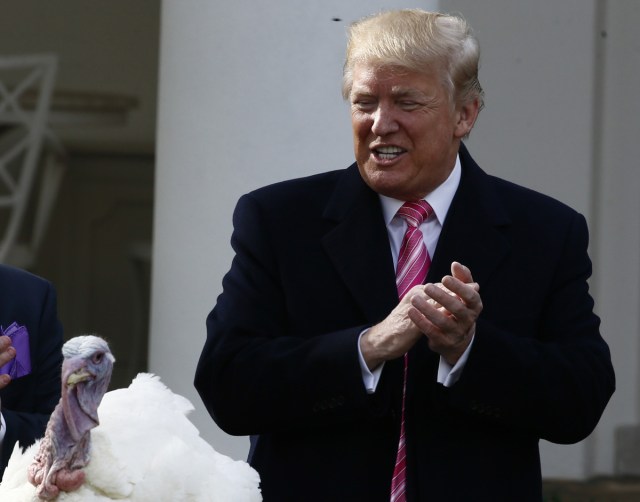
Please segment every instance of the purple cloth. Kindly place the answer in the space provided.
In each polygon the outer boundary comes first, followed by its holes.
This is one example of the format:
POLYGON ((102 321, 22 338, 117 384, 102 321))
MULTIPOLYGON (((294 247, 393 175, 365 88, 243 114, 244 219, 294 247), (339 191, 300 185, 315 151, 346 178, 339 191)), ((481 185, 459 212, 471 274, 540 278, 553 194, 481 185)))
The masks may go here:
POLYGON ((15 322, 5 330, 0 325, 0 335, 8 336, 12 341, 12 345, 16 350, 16 357, 0 368, 0 374, 8 374, 14 379, 27 375, 31 372, 31 367, 29 341, 29 336, 26 327, 20 326, 15 322))

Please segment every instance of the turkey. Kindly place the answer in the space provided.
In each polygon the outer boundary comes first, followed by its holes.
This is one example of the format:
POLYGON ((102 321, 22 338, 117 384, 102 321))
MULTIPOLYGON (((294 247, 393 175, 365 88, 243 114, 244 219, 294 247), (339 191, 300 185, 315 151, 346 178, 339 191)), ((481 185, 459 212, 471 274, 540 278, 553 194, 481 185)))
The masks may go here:
POLYGON ((63 346, 62 397, 48 424, 44 438, 22 452, 16 444, 0 486, 0 501, 35 502, 41 500, 55 500, 59 502, 127 501, 154 502, 257 502, 262 500, 257 472, 244 462, 234 460, 217 452, 201 438, 197 429, 185 416, 194 408, 187 399, 172 392, 154 375, 140 372, 128 388, 114 390, 106 393, 114 360, 106 342, 95 335, 72 338, 63 346))

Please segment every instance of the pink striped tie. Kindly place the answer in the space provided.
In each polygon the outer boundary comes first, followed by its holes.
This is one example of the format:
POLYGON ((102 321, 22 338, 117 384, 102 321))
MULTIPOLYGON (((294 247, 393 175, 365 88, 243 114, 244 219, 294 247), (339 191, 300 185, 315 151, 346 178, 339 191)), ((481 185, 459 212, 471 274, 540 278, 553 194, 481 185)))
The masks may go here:
MULTIPOLYGON (((433 212, 431 206, 424 200, 413 202, 406 202, 398 211, 397 215, 406 221, 407 227, 401 246, 396 269, 396 283, 400 300, 413 286, 424 283, 431 261, 423 239, 423 235, 419 228, 420 224, 428 218, 433 212)), ((406 353, 404 359, 404 370, 401 429, 395 466, 392 481, 390 502, 406 502, 406 453, 405 430, 405 405, 407 366, 408 358, 406 353)))

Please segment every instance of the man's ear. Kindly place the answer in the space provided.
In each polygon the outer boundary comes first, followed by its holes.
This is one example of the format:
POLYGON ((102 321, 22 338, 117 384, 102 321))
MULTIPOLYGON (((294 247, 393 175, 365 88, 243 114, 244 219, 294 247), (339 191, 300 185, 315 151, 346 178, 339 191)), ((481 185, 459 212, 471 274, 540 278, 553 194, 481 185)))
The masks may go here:
POLYGON ((468 135, 473 127, 479 112, 479 101, 477 98, 469 102, 456 106, 456 125, 454 131, 455 138, 463 138, 468 135))

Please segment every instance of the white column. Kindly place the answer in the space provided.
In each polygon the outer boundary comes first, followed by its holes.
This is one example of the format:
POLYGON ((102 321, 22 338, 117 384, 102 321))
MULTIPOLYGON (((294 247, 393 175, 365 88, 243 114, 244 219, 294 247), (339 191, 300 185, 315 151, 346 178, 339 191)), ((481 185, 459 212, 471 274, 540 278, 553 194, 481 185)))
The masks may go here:
MULTIPOLYGON (((640 173, 637 150, 640 127, 637 120, 640 115, 640 100, 637 96, 637 84, 640 80, 640 39, 637 34, 637 27, 640 22, 639 4, 635 0, 599 1, 602 6, 596 30, 600 43, 600 51, 595 70, 600 86, 600 111, 593 126, 599 131, 599 141, 594 153, 596 164, 594 172, 594 231, 592 241, 595 274, 593 282, 598 311, 602 318, 602 332, 609 342, 616 372, 617 389, 593 437, 594 454, 588 465, 593 473, 609 473, 616 455, 614 434, 618 427, 630 425, 640 427, 640 279, 640 173)), ((621 444, 626 454, 632 453, 636 444, 621 444)), ((640 464, 640 452, 636 452, 634 466, 640 464)))
MULTIPOLYGON (((216 449, 235 458, 246 458, 248 439, 230 437, 220 431, 207 414, 192 385, 197 359, 205 339, 205 319, 221 290, 221 279, 230 266, 232 255, 229 243, 232 211, 240 194, 273 181, 344 167, 353 162, 353 156, 348 111, 341 98, 340 85, 347 26, 353 20, 385 8, 406 7, 403 1, 335 0, 304 2, 298 0, 213 2, 209 0, 163 1, 162 11, 159 104, 157 146, 150 352, 150 369, 175 391, 188 397, 197 408, 191 419, 216 449)), ((436 0, 413 3, 428 10, 438 8, 436 0)))

